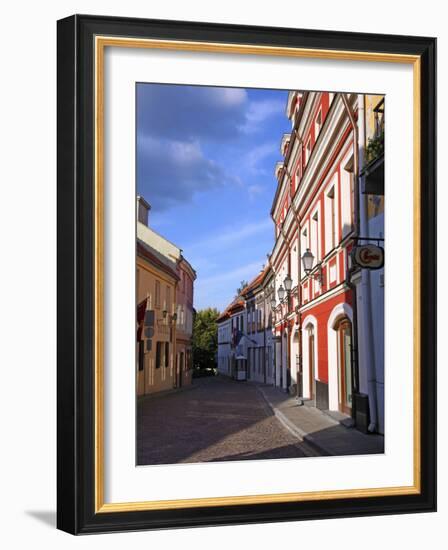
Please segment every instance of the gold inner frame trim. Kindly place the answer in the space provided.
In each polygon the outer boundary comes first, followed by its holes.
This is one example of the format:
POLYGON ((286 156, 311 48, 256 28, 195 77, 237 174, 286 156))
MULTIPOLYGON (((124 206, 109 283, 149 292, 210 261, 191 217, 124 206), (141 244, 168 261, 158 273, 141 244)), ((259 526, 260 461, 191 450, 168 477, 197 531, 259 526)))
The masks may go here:
POLYGON ((346 498, 378 497, 419 494, 421 490, 421 382, 420 317, 421 313, 420 292, 421 253, 420 246, 421 224, 420 202, 421 186, 421 99, 420 95, 421 73, 421 56, 376 52, 372 53, 351 51, 264 46, 207 42, 124 38, 109 36, 96 36, 94 45, 95 63, 95 268, 95 323, 94 367, 95 371, 95 423, 94 428, 95 446, 95 492, 94 503, 95 513, 104 513, 187 508, 198 507, 327 500, 346 498), (113 503, 104 503, 104 260, 104 51, 106 47, 138 48, 216 53, 294 57, 321 59, 413 64, 413 212, 414 225, 413 306, 414 326, 413 369, 413 439, 414 477, 412 486, 371 488, 219 497, 113 503))

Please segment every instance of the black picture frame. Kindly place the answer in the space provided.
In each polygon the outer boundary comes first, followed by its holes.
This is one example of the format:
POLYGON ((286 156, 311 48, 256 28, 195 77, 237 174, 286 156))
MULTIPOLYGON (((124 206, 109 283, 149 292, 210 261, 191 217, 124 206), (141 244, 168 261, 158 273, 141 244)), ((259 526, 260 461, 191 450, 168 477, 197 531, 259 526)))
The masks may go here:
POLYGON ((57 410, 58 422, 57 491, 58 495, 57 528, 73 534, 184 527, 333 518, 435 511, 436 507, 436 101, 436 42, 434 38, 264 27, 78 15, 57 21, 58 73, 57 81, 58 103, 57 111, 58 245, 58 355, 57 410), (152 510, 122 511, 95 513, 95 419, 94 336, 95 312, 94 280, 95 276, 95 240, 94 175, 95 153, 94 104, 94 39, 97 35, 285 47, 414 55, 420 57, 421 129, 421 253, 420 292, 421 310, 420 325, 421 347, 421 482, 419 494, 334 499, 152 510))

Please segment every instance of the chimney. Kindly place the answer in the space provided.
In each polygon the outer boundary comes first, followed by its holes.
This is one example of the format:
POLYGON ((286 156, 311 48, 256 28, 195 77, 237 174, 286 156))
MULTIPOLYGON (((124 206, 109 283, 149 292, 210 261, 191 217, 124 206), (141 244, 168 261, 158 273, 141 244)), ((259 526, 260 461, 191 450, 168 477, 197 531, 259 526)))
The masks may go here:
POLYGON ((142 196, 138 195, 137 198, 137 221, 145 225, 146 226, 148 226, 148 214, 151 207, 150 205, 142 196))

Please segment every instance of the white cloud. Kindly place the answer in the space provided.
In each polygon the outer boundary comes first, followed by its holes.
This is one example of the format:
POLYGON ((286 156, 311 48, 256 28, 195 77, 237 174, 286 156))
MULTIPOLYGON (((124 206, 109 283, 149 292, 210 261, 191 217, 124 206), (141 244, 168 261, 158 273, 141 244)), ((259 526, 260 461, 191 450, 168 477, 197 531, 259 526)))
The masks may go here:
POLYGON ((253 133, 260 129, 262 123, 271 116, 283 113, 285 108, 284 101, 268 99, 270 100, 254 101, 250 102, 246 114, 246 123, 241 128, 244 133, 253 133))
POLYGON ((278 144, 272 142, 268 142, 255 147, 250 150, 245 157, 243 161, 244 165, 248 168, 248 170, 254 174, 265 174, 267 170, 259 168, 259 164, 266 158, 277 153, 278 148, 278 144))
POLYGON ((257 184, 253 184, 248 187, 248 191, 250 200, 255 200, 258 195, 263 194, 264 190, 263 186, 257 184))
POLYGON ((236 107, 241 105, 245 103, 248 98, 247 93, 245 89, 235 88, 210 88, 210 103, 214 103, 217 105, 221 105, 227 107, 236 107))
POLYGON ((236 290, 242 280, 250 281, 261 271, 263 264, 261 260, 246 264, 237 268, 225 272, 221 272, 205 278, 198 277, 195 283, 195 295, 194 300, 196 309, 201 309, 207 307, 216 307, 221 311, 235 298, 236 290))
POLYGON ((223 273, 221 272, 215 275, 199 280, 202 287, 209 285, 215 285, 230 281, 235 281, 235 287, 236 289, 241 279, 252 279, 262 270, 262 261, 256 261, 223 273))
POLYGON ((207 238, 185 246, 185 250, 188 251, 194 250, 199 248, 203 249, 208 247, 212 247, 215 249, 218 247, 232 246, 239 241, 263 232, 273 227, 272 221, 268 218, 267 218, 255 223, 249 223, 237 228, 234 226, 223 228, 219 233, 212 235, 207 238))

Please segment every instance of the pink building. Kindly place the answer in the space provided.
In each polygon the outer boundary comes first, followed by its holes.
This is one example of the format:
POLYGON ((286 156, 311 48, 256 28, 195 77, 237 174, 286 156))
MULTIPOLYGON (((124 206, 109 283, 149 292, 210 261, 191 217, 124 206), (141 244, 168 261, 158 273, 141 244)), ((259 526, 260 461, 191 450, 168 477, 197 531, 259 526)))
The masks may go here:
POLYGON ((176 290, 177 315, 176 326, 176 377, 174 383, 177 388, 191 383, 192 375, 192 343, 193 321, 194 310, 193 305, 193 288, 196 277, 196 273, 188 261, 181 255, 177 262, 177 273, 179 280, 176 290))

